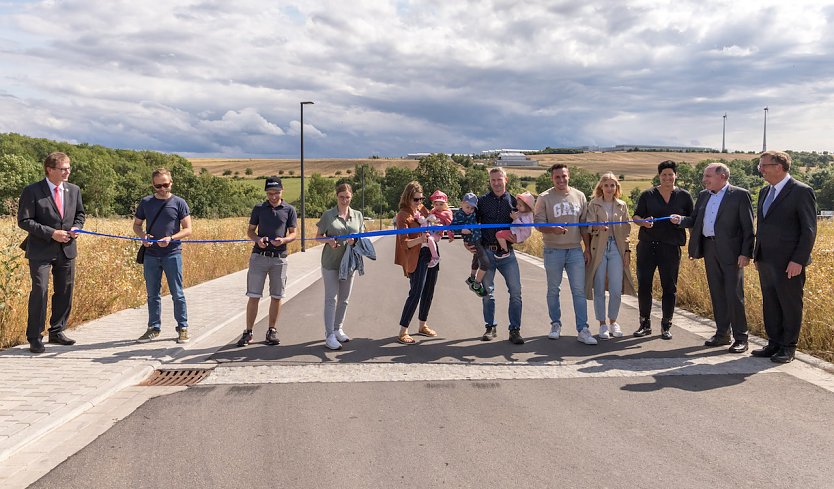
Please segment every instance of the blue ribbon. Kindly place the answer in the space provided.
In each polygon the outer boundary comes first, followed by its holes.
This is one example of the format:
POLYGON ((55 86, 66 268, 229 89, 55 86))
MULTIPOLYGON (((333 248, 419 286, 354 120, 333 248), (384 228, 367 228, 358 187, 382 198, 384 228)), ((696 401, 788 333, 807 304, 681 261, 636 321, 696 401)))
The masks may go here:
MULTIPOLYGON (((392 229, 349 234, 331 237, 317 238, 304 238, 308 241, 322 241, 335 238, 340 240, 365 238, 383 236, 409 234, 428 232, 432 233, 468 229, 507 229, 511 227, 573 227, 606 226, 636 223, 661 221, 671 219, 667 216, 658 218, 622 221, 594 222, 566 223, 524 223, 512 224, 506 223, 484 224, 471 224, 404 228, 400 229, 392 229)), ((101 233, 78 229, 76 233, 133 241, 152 243, 157 243, 161 240, 101 233)), ((194 244, 219 243, 252 243, 251 239, 225 239, 223 240, 172 240, 171 242, 194 244)))

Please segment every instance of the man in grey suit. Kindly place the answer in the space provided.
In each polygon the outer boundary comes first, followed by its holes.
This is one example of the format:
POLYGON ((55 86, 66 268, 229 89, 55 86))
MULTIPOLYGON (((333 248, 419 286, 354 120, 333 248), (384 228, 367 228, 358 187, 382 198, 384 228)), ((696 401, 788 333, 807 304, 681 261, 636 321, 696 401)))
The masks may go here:
POLYGON ((672 215, 671 222, 690 228, 689 259, 704 259, 707 278, 716 326, 716 333, 704 344, 710 347, 730 345, 729 353, 742 353, 748 350, 748 329, 744 305, 743 270, 750 262, 753 255, 754 238, 752 200, 749 191, 729 184, 730 169, 723 163, 712 163, 704 169, 702 182, 705 189, 699 193, 692 215, 687 217, 672 215))
POLYGON ((810 262, 816 235, 816 203, 813 189, 793 179, 789 173, 791 162, 789 154, 777 151, 767 151, 760 156, 759 170, 769 185, 763 188, 759 195, 757 207, 757 232, 754 259, 759 273, 762 292, 764 326, 768 336, 767 347, 750 352, 756 357, 768 357, 775 363, 787 363, 793 360, 802 322, 804 284, 806 279, 805 268, 810 262))
POLYGON ((46 350, 41 339, 46 320, 47 297, 50 271, 53 276, 52 312, 49 324, 49 342, 64 345, 71 345, 76 342, 63 334, 71 309, 75 267, 77 230, 82 228, 86 218, 79 187, 67 182, 71 170, 70 158, 62 152, 52 152, 44 161, 45 179, 25 187, 19 200, 18 226, 29 233, 22 246, 29 264, 32 287, 28 303, 27 338, 30 344, 30 352, 42 353, 46 350))

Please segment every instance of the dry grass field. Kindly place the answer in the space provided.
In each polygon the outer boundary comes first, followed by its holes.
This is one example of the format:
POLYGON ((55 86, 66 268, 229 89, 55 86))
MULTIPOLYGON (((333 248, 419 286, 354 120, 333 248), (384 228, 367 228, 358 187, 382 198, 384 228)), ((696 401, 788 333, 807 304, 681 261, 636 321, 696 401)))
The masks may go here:
MULTIPOLYGON (((134 262, 138 243, 131 241, 82 235, 78 241, 79 253, 76 266, 76 285, 69 327, 127 308, 144 304, 146 297, 142 267, 134 262)), ((0 349, 25 342, 28 292, 31 288, 27 262, 18 246, 26 234, 17 227, 14 219, 3 217, 0 221, 0 349)), ((242 270, 248 266, 251 243, 222 243, 218 244, 194 244, 183 246, 184 279, 186 287, 242 270)), ((245 239, 248 217, 222 219, 193 219, 194 232, 191 239, 245 239)), ((131 235, 132 219, 107 219, 89 218, 85 230, 120 235, 131 235)), ((315 220, 311 219, 307 221, 307 236, 315 236, 315 220)), ((300 249, 300 241, 289 244, 291 253, 300 249)), ((137 332, 141 332, 143 325, 137 325, 137 332)), ((245 304, 241 290, 241 307, 245 304)))
MULTIPOLYGON (((291 170, 296 175, 300 175, 300 161, 295 159, 226 159, 204 158, 191 158, 191 162, 195 172, 199 172, 202 168, 206 168, 212 175, 221 176, 224 170, 239 172, 241 176, 245 176, 245 170, 250 167, 253 172, 252 177, 278 175, 282 169, 287 176, 291 170)), ((418 160, 392 158, 378 159, 317 159, 305 158, 305 175, 309 176, 313 173, 319 173, 323 176, 332 177, 339 171, 341 175, 346 175, 347 170, 354 170, 356 165, 366 164, 383 172, 389 166, 416 168, 418 160)))
MULTIPOLYGON (((834 283, 831 279, 834 274, 834 221, 820 221, 818 228, 818 234, 812 257, 814 262, 807 268, 807 278, 805 290, 803 325, 799 342, 799 349, 829 361, 834 361, 834 329, 831 325, 829 306, 830 298, 834 296, 834 283)), ((712 308, 704 269, 703 260, 691 260, 683 258, 678 283, 678 307, 691 311, 702 316, 712 318, 712 308)), ((761 292, 757 270, 751 265, 745 269, 745 295, 748 324, 752 333, 764 337, 762 314, 761 292)), ((541 234, 534 232, 531 238, 518 248, 523 251, 539 257, 543 256, 541 234)), ((656 274, 653 297, 660 297, 659 279, 656 274)), ((637 226, 632 226, 631 243, 637 243, 637 226)), ((637 329, 637 325, 623 325, 627 335, 637 329)), ((636 278, 635 264, 637 260, 631 260, 632 274, 636 278)), ((682 256, 687 257, 685 248, 682 256)))
POLYGON ((657 166, 661 161, 670 160, 695 164, 706 159, 732 159, 736 157, 744 157, 748 155, 739 155, 716 153, 647 152, 608 152, 604 153, 556 154, 530 156, 538 161, 540 166, 548 167, 555 163, 565 163, 583 168, 595 173, 613 172, 617 175, 624 175, 626 180, 651 180, 657 173, 657 166))
MULTIPOLYGON (((545 169, 558 162, 562 162, 584 168, 594 173, 601 173, 612 171, 618 175, 624 175, 624 189, 626 193, 636 186, 642 189, 648 188, 650 180, 656 175, 657 163, 667 159, 695 164, 705 159, 713 159, 743 157, 748 155, 739 155, 715 153, 641 152, 608 152, 602 153, 561 154, 537 155, 529 157, 537 162, 537 166, 519 167, 507 167, 508 172, 523 177, 538 177, 545 169)), ((294 159, 232 159, 192 158, 190 160, 196 173, 205 167, 211 174, 219 176, 227 169, 246 177, 245 170, 250 167, 254 173, 251 177, 275 175, 282 169, 287 176, 293 170, 296 176, 300 174, 299 161, 294 159)), ((335 177, 337 171, 342 175, 346 175, 347 170, 353 170, 357 164, 368 164, 382 172, 390 166, 416 168, 418 160, 387 158, 385 159, 305 159, 305 174, 319 173, 324 176, 335 177)))

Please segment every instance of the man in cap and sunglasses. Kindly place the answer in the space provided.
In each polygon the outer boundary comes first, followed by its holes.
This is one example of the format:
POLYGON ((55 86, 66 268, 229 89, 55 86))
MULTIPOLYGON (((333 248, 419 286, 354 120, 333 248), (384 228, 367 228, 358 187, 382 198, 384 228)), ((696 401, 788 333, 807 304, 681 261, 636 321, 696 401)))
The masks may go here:
POLYGON ((246 235, 255 243, 252 250, 247 277, 247 294, 246 328, 237 344, 240 348, 252 342, 254 325, 267 277, 269 277, 269 294, 271 298, 268 317, 268 328, 266 334, 266 343, 270 345, 279 345, 276 326, 280 310, 281 301, 284 296, 287 277, 287 245, 296 238, 297 216, 296 209, 282 199, 283 186, 280 178, 274 176, 266 178, 265 185, 266 201, 253 207, 246 235))
POLYGON ((146 285, 149 317, 147 330, 137 341, 141 343, 149 342, 159 336, 161 329, 161 284, 163 271, 166 277, 174 308, 178 343, 189 342, 186 303, 183 287, 181 240, 192 234, 190 210, 184 199, 172 194, 173 183, 170 172, 166 169, 160 168, 153 171, 152 178, 153 194, 145 197, 140 201, 136 211, 133 227, 134 234, 144 239, 143 244, 146 248, 143 265, 144 276, 146 285), (143 230, 143 222, 147 223, 143 230))

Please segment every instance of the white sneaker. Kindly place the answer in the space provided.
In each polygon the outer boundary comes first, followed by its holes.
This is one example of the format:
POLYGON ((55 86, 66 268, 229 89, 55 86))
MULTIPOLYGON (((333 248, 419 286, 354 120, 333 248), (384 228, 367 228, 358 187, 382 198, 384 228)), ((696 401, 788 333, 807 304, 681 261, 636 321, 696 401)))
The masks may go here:
POLYGON ((341 343, 337 339, 335 334, 331 334, 326 337, 325 346, 332 350, 338 350, 342 348, 341 343))
POLYGON ((591 333, 588 327, 584 327, 579 333, 577 337, 578 341, 588 345, 597 345, 598 343, 591 333))
POLYGON ((606 340, 611 339, 611 335, 609 333, 609 329, 608 325, 601 325, 600 324, 598 337, 601 339, 606 340))
POLYGON ((346 334, 342 328, 340 328, 334 332, 336 338, 339 342, 343 343, 348 342, 352 339, 346 334))
POLYGON ((623 332, 622 332, 619 324, 615 322, 609 326, 610 332, 610 336, 616 338, 623 337, 623 332))
POLYGON ((551 330, 549 334, 548 333, 548 338, 551 339, 555 340, 560 338, 561 330, 561 326, 560 324, 556 324, 551 326, 551 330))

